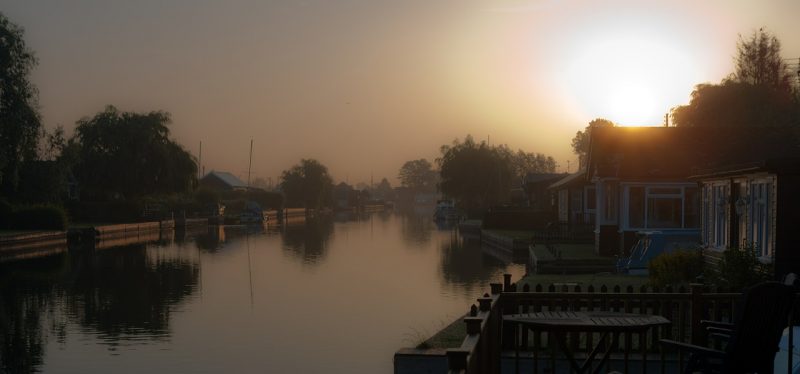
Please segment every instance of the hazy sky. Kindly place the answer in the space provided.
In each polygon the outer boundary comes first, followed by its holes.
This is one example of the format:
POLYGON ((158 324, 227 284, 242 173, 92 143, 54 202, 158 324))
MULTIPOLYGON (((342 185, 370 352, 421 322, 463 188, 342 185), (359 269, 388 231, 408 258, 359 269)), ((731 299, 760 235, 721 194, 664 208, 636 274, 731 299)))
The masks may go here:
POLYGON ((764 26, 782 40, 784 57, 800 58, 800 1, 498 1, 364 0, 226 1, 0 0, 0 11, 25 30, 25 39, 40 61, 32 77, 39 90, 41 111, 47 128, 62 124, 70 133, 77 119, 95 114, 109 104, 131 111, 165 110, 173 114, 172 135, 194 155, 203 142, 202 163, 206 170, 225 170, 243 176, 247 173, 249 141, 254 138, 253 177, 273 178, 303 158, 316 158, 328 166, 336 181, 348 180, 351 184, 387 176, 394 183, 398 168, 407 160, 437 157, 439 146, 466 135, 554 156, 563 170, 571 159, 570 139, 592 119, 600 116, 627 125, 657 125, 671 107, 686 103, 695 83, 718 82, 732 71, 738 33, 747 35, 764 26))

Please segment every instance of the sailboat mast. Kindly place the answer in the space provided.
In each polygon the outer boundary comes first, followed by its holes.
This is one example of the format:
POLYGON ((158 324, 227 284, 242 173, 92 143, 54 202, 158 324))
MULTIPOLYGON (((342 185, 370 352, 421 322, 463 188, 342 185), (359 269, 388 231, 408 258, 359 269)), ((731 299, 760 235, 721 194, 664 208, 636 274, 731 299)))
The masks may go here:
POLYGON ((247 186, 249 189, 250 185, 250 178, 251 174, 252 158, 253 140, 252 138, 250 144, 250 149, 249 162, 248 171, 247 186))

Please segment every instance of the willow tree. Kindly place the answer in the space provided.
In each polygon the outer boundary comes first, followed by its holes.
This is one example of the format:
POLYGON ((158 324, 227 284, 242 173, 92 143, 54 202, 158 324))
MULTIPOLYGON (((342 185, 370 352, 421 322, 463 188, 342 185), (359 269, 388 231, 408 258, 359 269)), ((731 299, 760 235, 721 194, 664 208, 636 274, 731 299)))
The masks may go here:
POLYGON ((0 12, 0 183, 3 193, 7 195, 15 192, 19 179, 19 173, 23 163, 36 158, 37 144, 41 126, 40 117, 38 112, 37 91, 30 81, 29 76, 37 61, 32 51, 27 47, 23 38, 23 29, 13 23, 4 15, 0 12))
POLYGON ((77 169, 78 178, 81 184, 82 195, 87 195, 91 198, 110 199, 136 197, 152 194, 180 193, 189 191, 196 180, 197 166, 192 156, 179 144, 170 138, 170 133, 167 126, 171 121, 168 113, 159 111, 144 113, 121 112, 111 105, 92 117, 78 120, 76 130, 79 158, 77 169))

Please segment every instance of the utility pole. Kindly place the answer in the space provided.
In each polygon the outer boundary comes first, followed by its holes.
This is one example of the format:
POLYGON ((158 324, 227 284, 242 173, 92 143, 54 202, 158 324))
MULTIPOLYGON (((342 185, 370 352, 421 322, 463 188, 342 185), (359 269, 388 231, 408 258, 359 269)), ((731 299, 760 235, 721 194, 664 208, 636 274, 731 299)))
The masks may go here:
POLYGON ((665 116, 664 126, 667 127, 669 127, 669 113, 666 113, 665 116))
POLYGON ((570 171, 570 162, 572 161, 568 160, 567 161, 567 173, 571 172, 570 171))

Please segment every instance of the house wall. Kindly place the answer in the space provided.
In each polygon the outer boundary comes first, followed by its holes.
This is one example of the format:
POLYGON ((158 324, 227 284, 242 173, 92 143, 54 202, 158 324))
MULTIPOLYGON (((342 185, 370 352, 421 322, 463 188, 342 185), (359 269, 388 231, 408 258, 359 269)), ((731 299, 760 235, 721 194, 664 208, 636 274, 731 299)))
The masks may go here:
POLYGON ((775 274, 778 279, 791 272, 800 274, 800 236, 797 232, 797 226, 800 221, 800 181, 799 175, 782 175, 777 178, 777 189, 776 193, 777 201, 775 226, 775 274))

